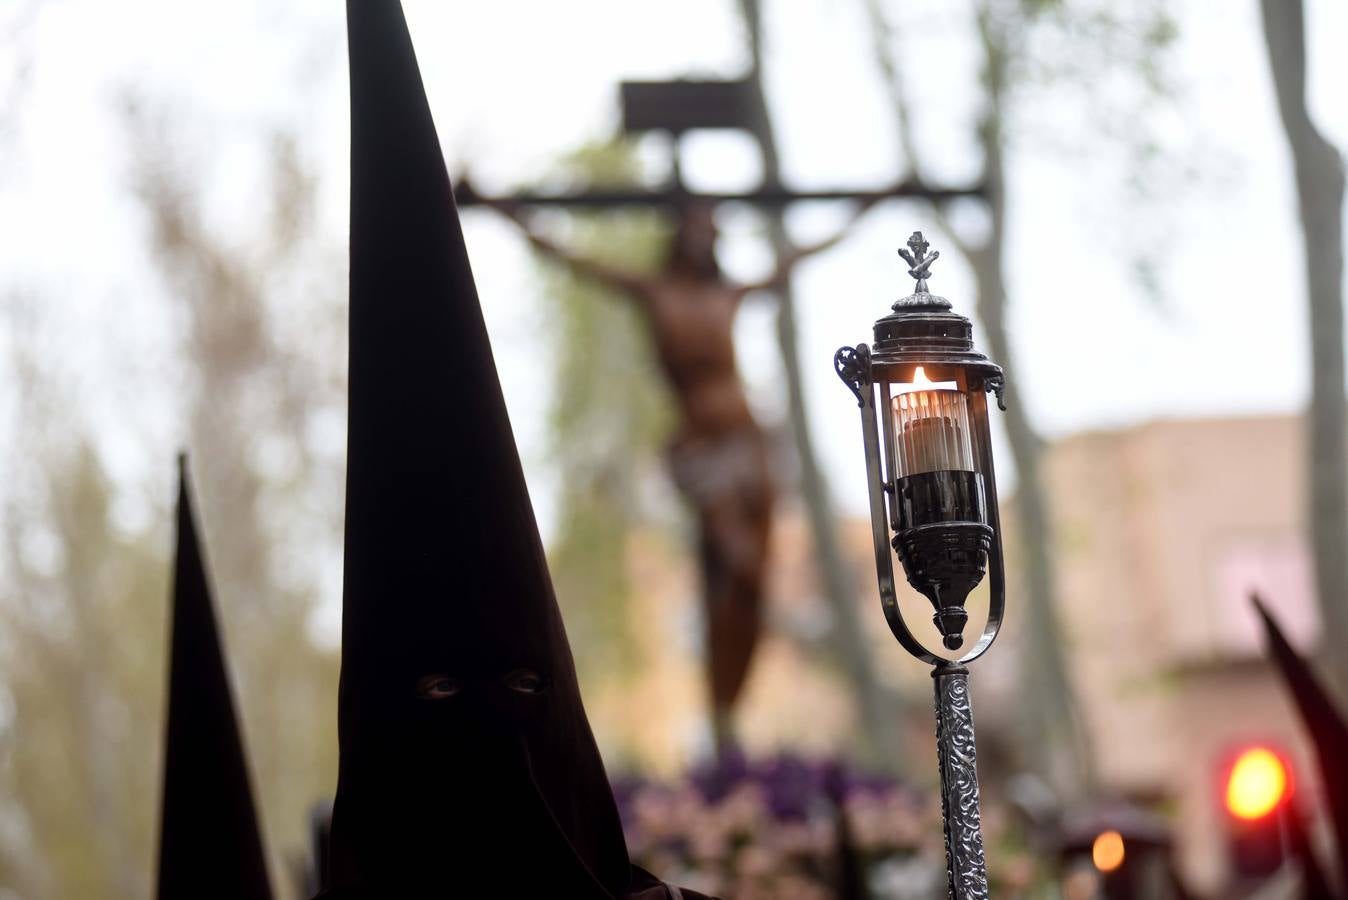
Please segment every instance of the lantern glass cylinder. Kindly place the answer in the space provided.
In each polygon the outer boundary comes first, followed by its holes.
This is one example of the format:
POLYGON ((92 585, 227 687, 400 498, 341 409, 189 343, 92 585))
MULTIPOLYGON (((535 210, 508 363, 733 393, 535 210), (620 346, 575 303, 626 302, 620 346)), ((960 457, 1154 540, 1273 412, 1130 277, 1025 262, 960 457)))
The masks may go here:
POLYGON ((882 421, 890 484, 890 524, 896 535, 907 530, 940 523, 966 522, 981 525, 987 524, 986 505, 976 450, 969 395, 961 388, 958 373, 936 369, 934 382, 919 365, 911 374, 911 381, 882 383, 882 421))
POLYGON ((924 384, 920 379, 909 385, 898 385, 898 394, 891 399, 894 436, 896 474, 898 478, 934 471, 975 471, 967 397, 965 393, 952 386, 941 384, 924 384))

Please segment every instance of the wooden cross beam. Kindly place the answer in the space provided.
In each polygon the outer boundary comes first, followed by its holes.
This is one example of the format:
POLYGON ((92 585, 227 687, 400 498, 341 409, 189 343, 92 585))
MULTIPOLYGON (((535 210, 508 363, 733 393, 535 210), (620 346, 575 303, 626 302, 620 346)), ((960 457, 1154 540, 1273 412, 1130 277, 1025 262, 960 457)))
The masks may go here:
POLYGON ((733 80, 628 81, 619 85, 624 134, 663 131, 674 137, 670 186, 659 190, 607 189, 556 194, 528 192, 492 197, 479 195, 466 178, 456 180, 455 198, 459 206, 496 205, 598 209, 617 207, 680 207, 700 202, 711 204, 738 202, 775 210, 802 200, 849 200, 869 202, 891 198, 911 198, 940 202, 966 197, 987 199, 987 188, 983 182, 955 186, 926 184, 912 178, 880 189, 825 189, 794 191, 772 182, 747 192, 699 193, 688 191, 682 181, 678 138, 686 132, 707 129, 727 129, 755 133, 752 124, 761 113, 761 101, 752 78, 733 80))
POLYGON ((488 196, 480 194, 465 177, 457 182, 455 197, 458 206, 498 205, 599 209, 619 207, 678 207, 695 203, 717 204, 731 202, 745 203, 764 208, 781 208, 796 202, 830 200, 876 201, 891 198, 909 198, 940 202, 961 198, 986 198, 986 187, 982 183, 954 186, 929 185, 911 178, 881 189, 819 189, 795 191, 779 185, 766 185, 750 191, 701 193, 682 190, 641 190, 637 189, 599 190, 564 193, 545 193, 526 191, 508 195, 488 196))

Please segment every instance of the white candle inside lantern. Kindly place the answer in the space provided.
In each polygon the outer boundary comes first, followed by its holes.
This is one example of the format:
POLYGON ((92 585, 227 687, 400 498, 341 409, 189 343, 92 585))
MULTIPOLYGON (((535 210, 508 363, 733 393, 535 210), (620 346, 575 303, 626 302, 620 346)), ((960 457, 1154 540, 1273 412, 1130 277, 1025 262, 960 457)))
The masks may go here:
POLYGON ((901 477, 935 471, 974 471, 968 414, 967 398, 954 382, 933 383, 927 377, 922 366, 916 368, 913 383, 896 385, 896 395, 891 399, 895 432, 897 476, 901 477))

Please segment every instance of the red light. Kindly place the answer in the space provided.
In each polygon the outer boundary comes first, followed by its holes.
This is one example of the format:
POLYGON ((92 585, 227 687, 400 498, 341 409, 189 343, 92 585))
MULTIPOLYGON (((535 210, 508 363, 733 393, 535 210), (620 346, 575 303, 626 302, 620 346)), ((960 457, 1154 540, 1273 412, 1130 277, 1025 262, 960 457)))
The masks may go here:
POLYGON ((1225 795, 1226 807, 1233 816, 1246 820, 1256 820, 1267 816, 1280 804, 1290 791, 1290 773, 1280 756, 1266 747, 1259 746, 1243 750, 1236 759, 1228 777, 1225 795))

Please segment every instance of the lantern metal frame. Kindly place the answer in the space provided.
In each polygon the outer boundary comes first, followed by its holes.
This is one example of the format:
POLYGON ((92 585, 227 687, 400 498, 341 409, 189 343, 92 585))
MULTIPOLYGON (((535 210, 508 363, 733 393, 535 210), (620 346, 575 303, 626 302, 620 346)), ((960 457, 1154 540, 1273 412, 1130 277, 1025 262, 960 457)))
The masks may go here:
MULTIPOLYGON (((951 900, 984 900, 989 896, 982 839, 973 724, 969 701, 967 665, 985 653, 999 634, 1005 610, 1005 578, 987 395, 992 392, 1004 411, 1004 376, 1000 368, 974 349, 970 320, 952 311, 950 301, 930 293, 926 281, 939 252, 927 253, 929 243, 916 231, 901 254, 917 284, 915 292, 893 304, 893 312, 874 323, 874 349, 865 343, 839 349, 834 356, 835 371, 857 398, 861 416, 872 532, 881 605, 891 631, 905 651, 933 667, 938 761, 941 779, 949 894, 951 900), (958 522, 919 546, 912 534, 921 528, 900 529, 898 458, 892 408, 893 384, 912 384, 918 367, 939 372, 941 380, 953 380, 967 401, 974 470, 981 482, 983 522, 958 522), (929 552, 933 566, 964 567, 984 553, 990 595, 987 621, 974 645, 956 659, 948 659, 927 648, 908 625, 899 604, 893 562, 895 553, 929 552)), ((957 613, 947 609, 949 626, 941 623, 942 608, 929 592, 948 650, 962 646, 963 596, 957 613)), ((911 583, 918 587, 907 556, 900 556, 911 583)))

